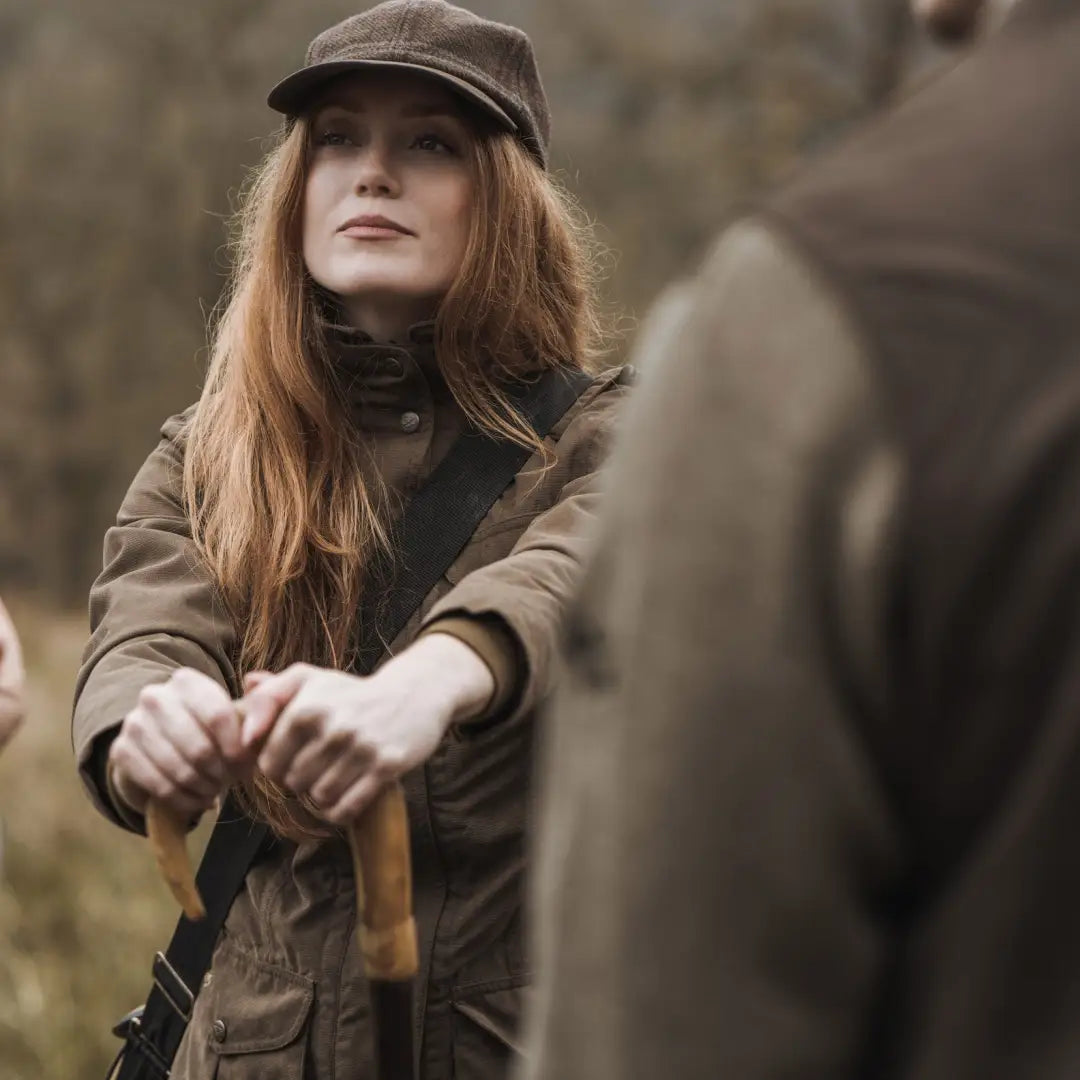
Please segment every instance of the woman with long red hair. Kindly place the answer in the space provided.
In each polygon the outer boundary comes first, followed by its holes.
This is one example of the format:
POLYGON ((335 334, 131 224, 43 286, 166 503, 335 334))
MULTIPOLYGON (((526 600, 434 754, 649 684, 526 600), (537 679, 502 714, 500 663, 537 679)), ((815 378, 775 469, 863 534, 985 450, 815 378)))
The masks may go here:
POLYGON ((309 48, 306 66, 274 88, 269 102, 288 117, 281 137, 248 189, 239 220, 232 280, 214 329, 208 378, 198 404, 164 425, 161 442, 136 477, 106 542, 105 566, 91 597, 93 634, 78 681, 74 731, 82 774, 100 808, 117 822, 139 830, 150 799, 194 820, 227 788, 241 789, 250 813, 271 825, 278 841, 254 864, 229 914, 171 1074, 174 1080, 370 1076, 368 1002, 353 936, 356 905, 349 854, 341 835, 386 781, 406 775, 411 819, 423 827, 413 849, 416 907, 422 950, 420 1076, 502 1077, 511 1059, 522 990, 529 979, 521 907, 535 713, 550 681, 553 644, 597 501, 596 476, 624 390, 618 371, 599 372, 600 325, 588 228, 546 171, 548 111, 529 41, 523 33, 435 0, 391 0, 322 33, 309 48), (393 566, 399 514, 464 432, 528 446, 531 456, 368 677, 352 673, 376 567, 393 566), (519 392, 554 370, 592 374, 580 395, 542 440, 516 406, 519 392))

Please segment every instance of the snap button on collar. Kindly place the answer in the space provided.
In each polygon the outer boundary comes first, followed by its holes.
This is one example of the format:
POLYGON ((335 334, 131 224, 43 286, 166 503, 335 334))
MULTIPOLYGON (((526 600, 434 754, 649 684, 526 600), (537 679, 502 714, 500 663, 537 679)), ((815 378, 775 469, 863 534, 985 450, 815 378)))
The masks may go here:
POLYGON ((421 422, 420 416, 415 411, 405 411, 401 417, 401 428, 404 433, 409 434, 415 433, 419 429, 421 422))

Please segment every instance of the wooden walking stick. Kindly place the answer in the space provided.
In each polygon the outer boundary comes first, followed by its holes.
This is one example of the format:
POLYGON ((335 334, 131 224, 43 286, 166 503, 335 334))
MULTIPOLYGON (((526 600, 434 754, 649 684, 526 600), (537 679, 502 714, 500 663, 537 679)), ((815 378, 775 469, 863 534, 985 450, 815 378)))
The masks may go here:
POLYGON ((349 836, 355 873, 359 919, 359 943, 370 988, 374 1026, 374 1050, 378 1080, 413 1080, 412 981, 419 968, 416 927, 413 915, 409 831, 405 794, 399 782, 387 784, 362 816, 350 827, 349 836))
POLYGON ((152 800, 147 805, 146 818, 148 840, 162 876, 188 919, 197 920, 204 918, 207 912, 195 881, 195 876, 186 843, 188 822, 162 803, 152 800))
MULTIPOLYGON (((419 967, 416 926, 413 914, 410 846, 407 810, 403 788, 396 781, 386 785, 366 811, 348 830, 356 881, 359 944, 370 988, 374 1026, 374 1052, 378 1080, 413 1080, 412 983, 419 967)), ((162 875, 188 919, 205 918, 205 908, 196 883, 186 843, 187 822, 163 804, 151 800, 146 813, 148 837, 162 875)))

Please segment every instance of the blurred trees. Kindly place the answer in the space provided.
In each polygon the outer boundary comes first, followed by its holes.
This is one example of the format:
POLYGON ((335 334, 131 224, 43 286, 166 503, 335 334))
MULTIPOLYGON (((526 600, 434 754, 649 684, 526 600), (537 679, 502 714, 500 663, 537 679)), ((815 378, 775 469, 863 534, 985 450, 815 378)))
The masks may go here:
MULTIPOLYGON (((0 584, 36 588, 57 602, 81 604, 100 563, 100 540, 132 474, 154 443, 159 422, 197 396, 205 321, 225 278, 225 223, 231 199, 277 121, 263 103, 268 86, 299 64, 310 36, 361 6, 334 0, 191 0, 184 4, 137 0, 0 0, 0 95, 3 229, 0 233, 0 584)), ((910 62, 912 39, 903 0, 474 0, 474 10, 525 26, 536 43, 555 118, 554 165, 598 220, 619 261, 611 283, 613 299, 640 311, 666 280, 688 268, 733 207, 887 97, 910 62)))

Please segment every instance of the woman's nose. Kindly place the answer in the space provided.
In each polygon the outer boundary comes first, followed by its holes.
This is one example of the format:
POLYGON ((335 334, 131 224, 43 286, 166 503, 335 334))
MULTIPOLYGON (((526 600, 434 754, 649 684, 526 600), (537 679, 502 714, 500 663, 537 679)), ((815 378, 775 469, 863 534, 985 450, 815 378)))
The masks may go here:
POLYGON ((393 197, 400 193, 400 185, 388 154, 384 149, 371 145, 363 156, 356 181, 356 189, 359 194, 376 195, 386 197, 393 197))

